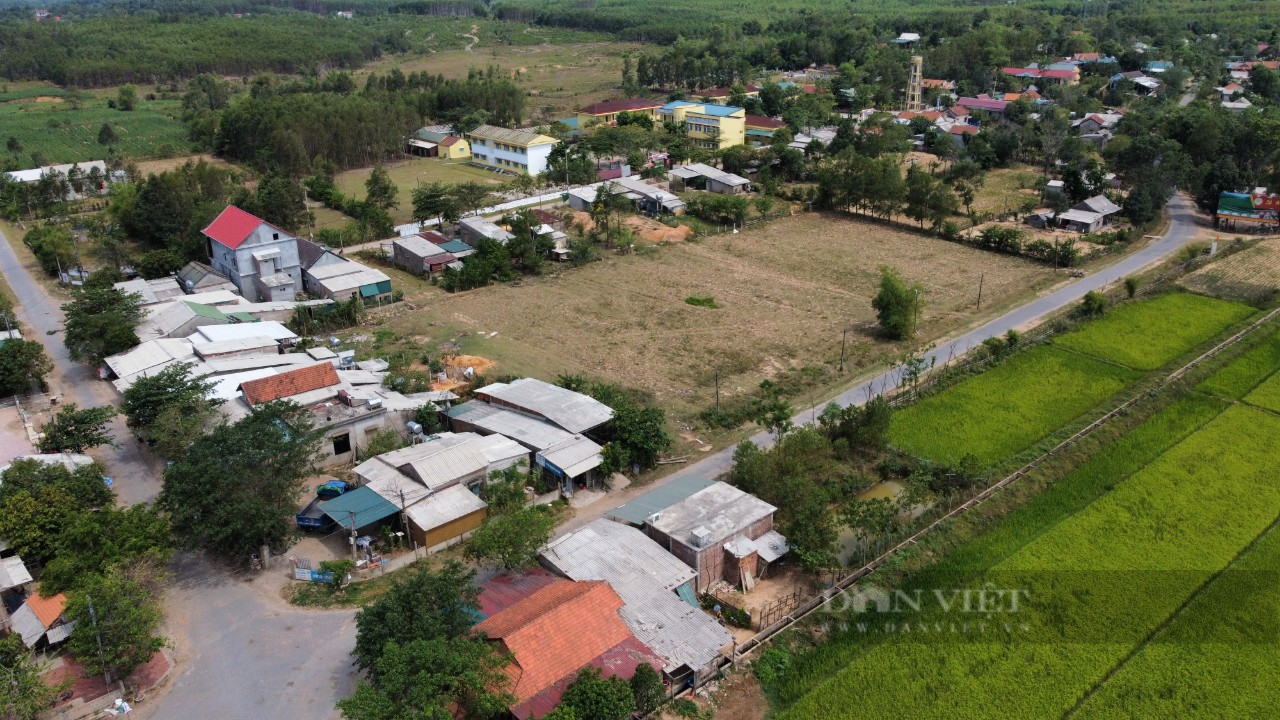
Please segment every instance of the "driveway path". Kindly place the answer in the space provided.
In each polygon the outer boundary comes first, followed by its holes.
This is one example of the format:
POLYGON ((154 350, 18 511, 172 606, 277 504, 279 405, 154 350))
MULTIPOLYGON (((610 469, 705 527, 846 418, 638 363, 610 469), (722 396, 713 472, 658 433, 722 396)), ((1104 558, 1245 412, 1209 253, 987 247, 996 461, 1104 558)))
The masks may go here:
MULTIPOLYGON (((98 379, 93 369, 84 364, 71 361, 62 340, 64 317, 61 307, 62 301, 51 297, 23 265, 4 234, 0 231, 0 269, 18 301, 15 311, 29 339, 41 342, 55 367, 49 378, 50 395, 57 396, 61 402, 73 402, 82 408, 118 404, 119 399, 111 383, 98 379)), ((122 503, 129 504, 152 500, 160 490, 159 478, 162 467, 158 459, 142 450, 126 427, 123 416, 117 416, 110 425, 118 447, 98 447, 89 453, 104 464, 122 503)))
MULTIPOLYGON (((960 357, 989 338, 1002 336, 1011 329, 1022 329, 1035 325, 1051 314, 1076 302, 1089 291, 1100 290, 1172 255, 1189 242, 1198 233, 1194 205, 1179 193, 1169 203, 1170 226, 1165 235, 1107 267, 1018 307, 974 329, 942 342, 923 356, 927 362, 943 363, 960 357)), ((650 484, 612 495, 578 512, 573 519, 558 528, 557 533, 562 534, 584 525, 637 495, 680 478, 693 477, 719 477, 731 471, 734 448, 730 447, 711 454, 650 484)), ((841 393, 831 400, 840 406, 861 405, 871 397, 898 388, 901 372, 896 368, 877 375, 841 393)), ((811 423, 821 407, 804 409, 792 419, 797 426, 811 423)), ((772 446, 773 437, 768 431, 761 431, 748 438, 758 447, 772 446)))

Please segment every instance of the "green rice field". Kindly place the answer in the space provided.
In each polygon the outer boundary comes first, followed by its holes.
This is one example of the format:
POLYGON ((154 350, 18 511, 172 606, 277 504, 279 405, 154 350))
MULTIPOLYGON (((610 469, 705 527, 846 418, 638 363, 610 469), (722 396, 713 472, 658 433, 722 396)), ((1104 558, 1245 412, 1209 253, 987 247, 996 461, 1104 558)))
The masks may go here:
POLYGON ((1275 526, 1198 594, 1183 611, 1081 705, 1075 717, 1085 720, 1118 720, 1138 717, 1216 720, 1223 718, 1273 718, 1280 702, 1280 607, 1275 596, 1280 588, 1280 533, 1275 526))
POLYGON ((1271 335, 1263 342, 1251 348, 1227 366, 1202 382, 1197 387, 1199 391, 1231 399, 1241 399, 1261 383, 1280 367, 1280 333, 1271 335))
MULTIPOLYGON (((920 628, 913 633, 884 631, 890 637, 857 658, 779 715, 784 718, 906 717, 991 718, 1059 717, 1070 709, 1201 586, 1274 522, 1280 511, 1280 485, 1273 480, 1280 467, 1280 456, 1272 449, 1280 418, 1237 404, 1122 481, 1086 507, 1056 524, 996 565, 971 587, 1020 588, 1029 599, 1023 615, 988 618, 992 635, 929 634, 929 628, 966 620, 977 622, 982 616, 936 611, 911 619, 920 628), (998 629, 1012 621, 1015 631, 998 629)), ((863 616, 870 624, 888 622, 900 627, 902 616, 863 616)))
POLYGON ((970 453, 985 465, 1008 459, 1112 396, 1141 376, 1139 372, 1052 347, 1038 347, 1017 355, 1006 362, 925 399, 894 414, 889 435, 894 445, 906 452, 940 462, 953 462, 970 453))
POLYGON ((1247 306, 1187 293, 1169 293, 1147 301, 1126 303, 1109 310, 1103 318, 1089 323, 1079 330, 1064 335, 1054 340, 1055 345, 1139 370, 1150 371, 1160 368, 1196 346, 1209 340, 1231 325, 1251 315, 1254 311, 1247 306))
MULTIPOLYGON (((890 611, 845 611, 824 643, 798 654, 781 677, 765 686, 785 720, 885 716, 907 718, 1007 718, 1266 717, 1280 702, 1276 679, 1280 667, 1280 531, 1280 454, 1274 451, 1280 416, 1263 409, 1280 402, 1280 335, 1272 332, 1176 400, 1105 446, 990 529, 909 577, 900 590, 923 606, 899 605, 890 611), (990 611, 970 615, 927 599, 974 588, 1019 589, 1027 600, 1017 616, 990 611)), ((938 400, 983 377, 978 376, 921 403, 938 400)), ((985 389, 1015 384, 1024 369, 985 389)), ((969 387, 964 394, 971 408, 982 394, 969 387)))
POLYGON ((1280 373, 1274 373, 1260 384, 1244 398, 1245 402, 1276 412, 1280 412, 1280 373))

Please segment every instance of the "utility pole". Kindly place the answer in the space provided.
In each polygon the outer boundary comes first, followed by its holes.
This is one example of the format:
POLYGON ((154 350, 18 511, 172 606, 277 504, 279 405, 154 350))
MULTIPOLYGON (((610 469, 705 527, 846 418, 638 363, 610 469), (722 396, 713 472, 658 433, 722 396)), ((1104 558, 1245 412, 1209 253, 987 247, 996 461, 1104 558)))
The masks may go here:
POLYGON ((839 367, 838 372, 842 373, 844 368, 845 355, 846 351, 848 327, 842 330, 842 340, 839 367))
POLYGON ((358 564, 358 559, 356 547, 356 528, 354 522, 355 513, 352 511, 348 511, 349 518, 350 532, 349 542, 350 542, 352 552, 353 562, 358 564))
POLYGON ((715 399, 717 411, 720 406, 720 370, 717 368, 715 372, 715 399))
POLYGON ((416 540, 412 536, 409 529, 406 511, 406 504, 404 496, 403 488, 398 489, 401 508, 401 512, 402 528, 406 536, 411 541, 415 557, 417 557, 417 549, 416 540))
POLYGON ((978 291, 977 306, 977 310, 980 311, 981 307, 981 303, 985 276, 985 272, 980 275, 980 282, 978 291))
POLYGON ((109 686, 111 682, 111 678, 109 670, 106 665, 101 638, 98 628, 96 617, 96 612, 90 596, 86 595, 86 599, 93 627, 98 648, 99 658, 104 667, 104 682, 109 686))

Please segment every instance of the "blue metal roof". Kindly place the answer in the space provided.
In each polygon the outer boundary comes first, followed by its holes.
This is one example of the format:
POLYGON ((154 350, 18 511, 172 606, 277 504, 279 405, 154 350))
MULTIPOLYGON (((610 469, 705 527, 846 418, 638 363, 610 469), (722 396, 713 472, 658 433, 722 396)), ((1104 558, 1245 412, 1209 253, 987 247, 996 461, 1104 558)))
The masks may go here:
POLYGON ((721 117, 729 116, 739 112, 743 112, 743 108, 732 106, 723 106, 710 103, 704 103, 689 101, 673 101, 660 108, 659 112, 670 112, 679 107, 687 107, 691 106, 703 108, 699 112, 706 115, 721 117))
POLYGON ((339 525, 349 529, 353 527, 359 529, 397 513, 400 509, 365 485, 321 504, 320 508, 339 525))

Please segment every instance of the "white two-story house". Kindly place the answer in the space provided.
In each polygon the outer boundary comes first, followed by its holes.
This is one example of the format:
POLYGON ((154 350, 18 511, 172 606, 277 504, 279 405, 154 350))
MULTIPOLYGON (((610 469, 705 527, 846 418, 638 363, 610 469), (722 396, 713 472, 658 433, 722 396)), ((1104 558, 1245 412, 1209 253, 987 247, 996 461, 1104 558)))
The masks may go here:
POLYGON ((202 232, 209 240, 208 249, 213 269, 229 278, 244 297, 253 302, 292 301, 303 289, 303 279, 296 236, 234 206, 229 206, 202 232))
POLYGON ((487 125, 481 125, 466 135, 470 144, 473 163, 530 175, 538 175, 546 172, 549 156, 552 149, 559 141, 554 138, 527 130, 516 130, 487 125))

